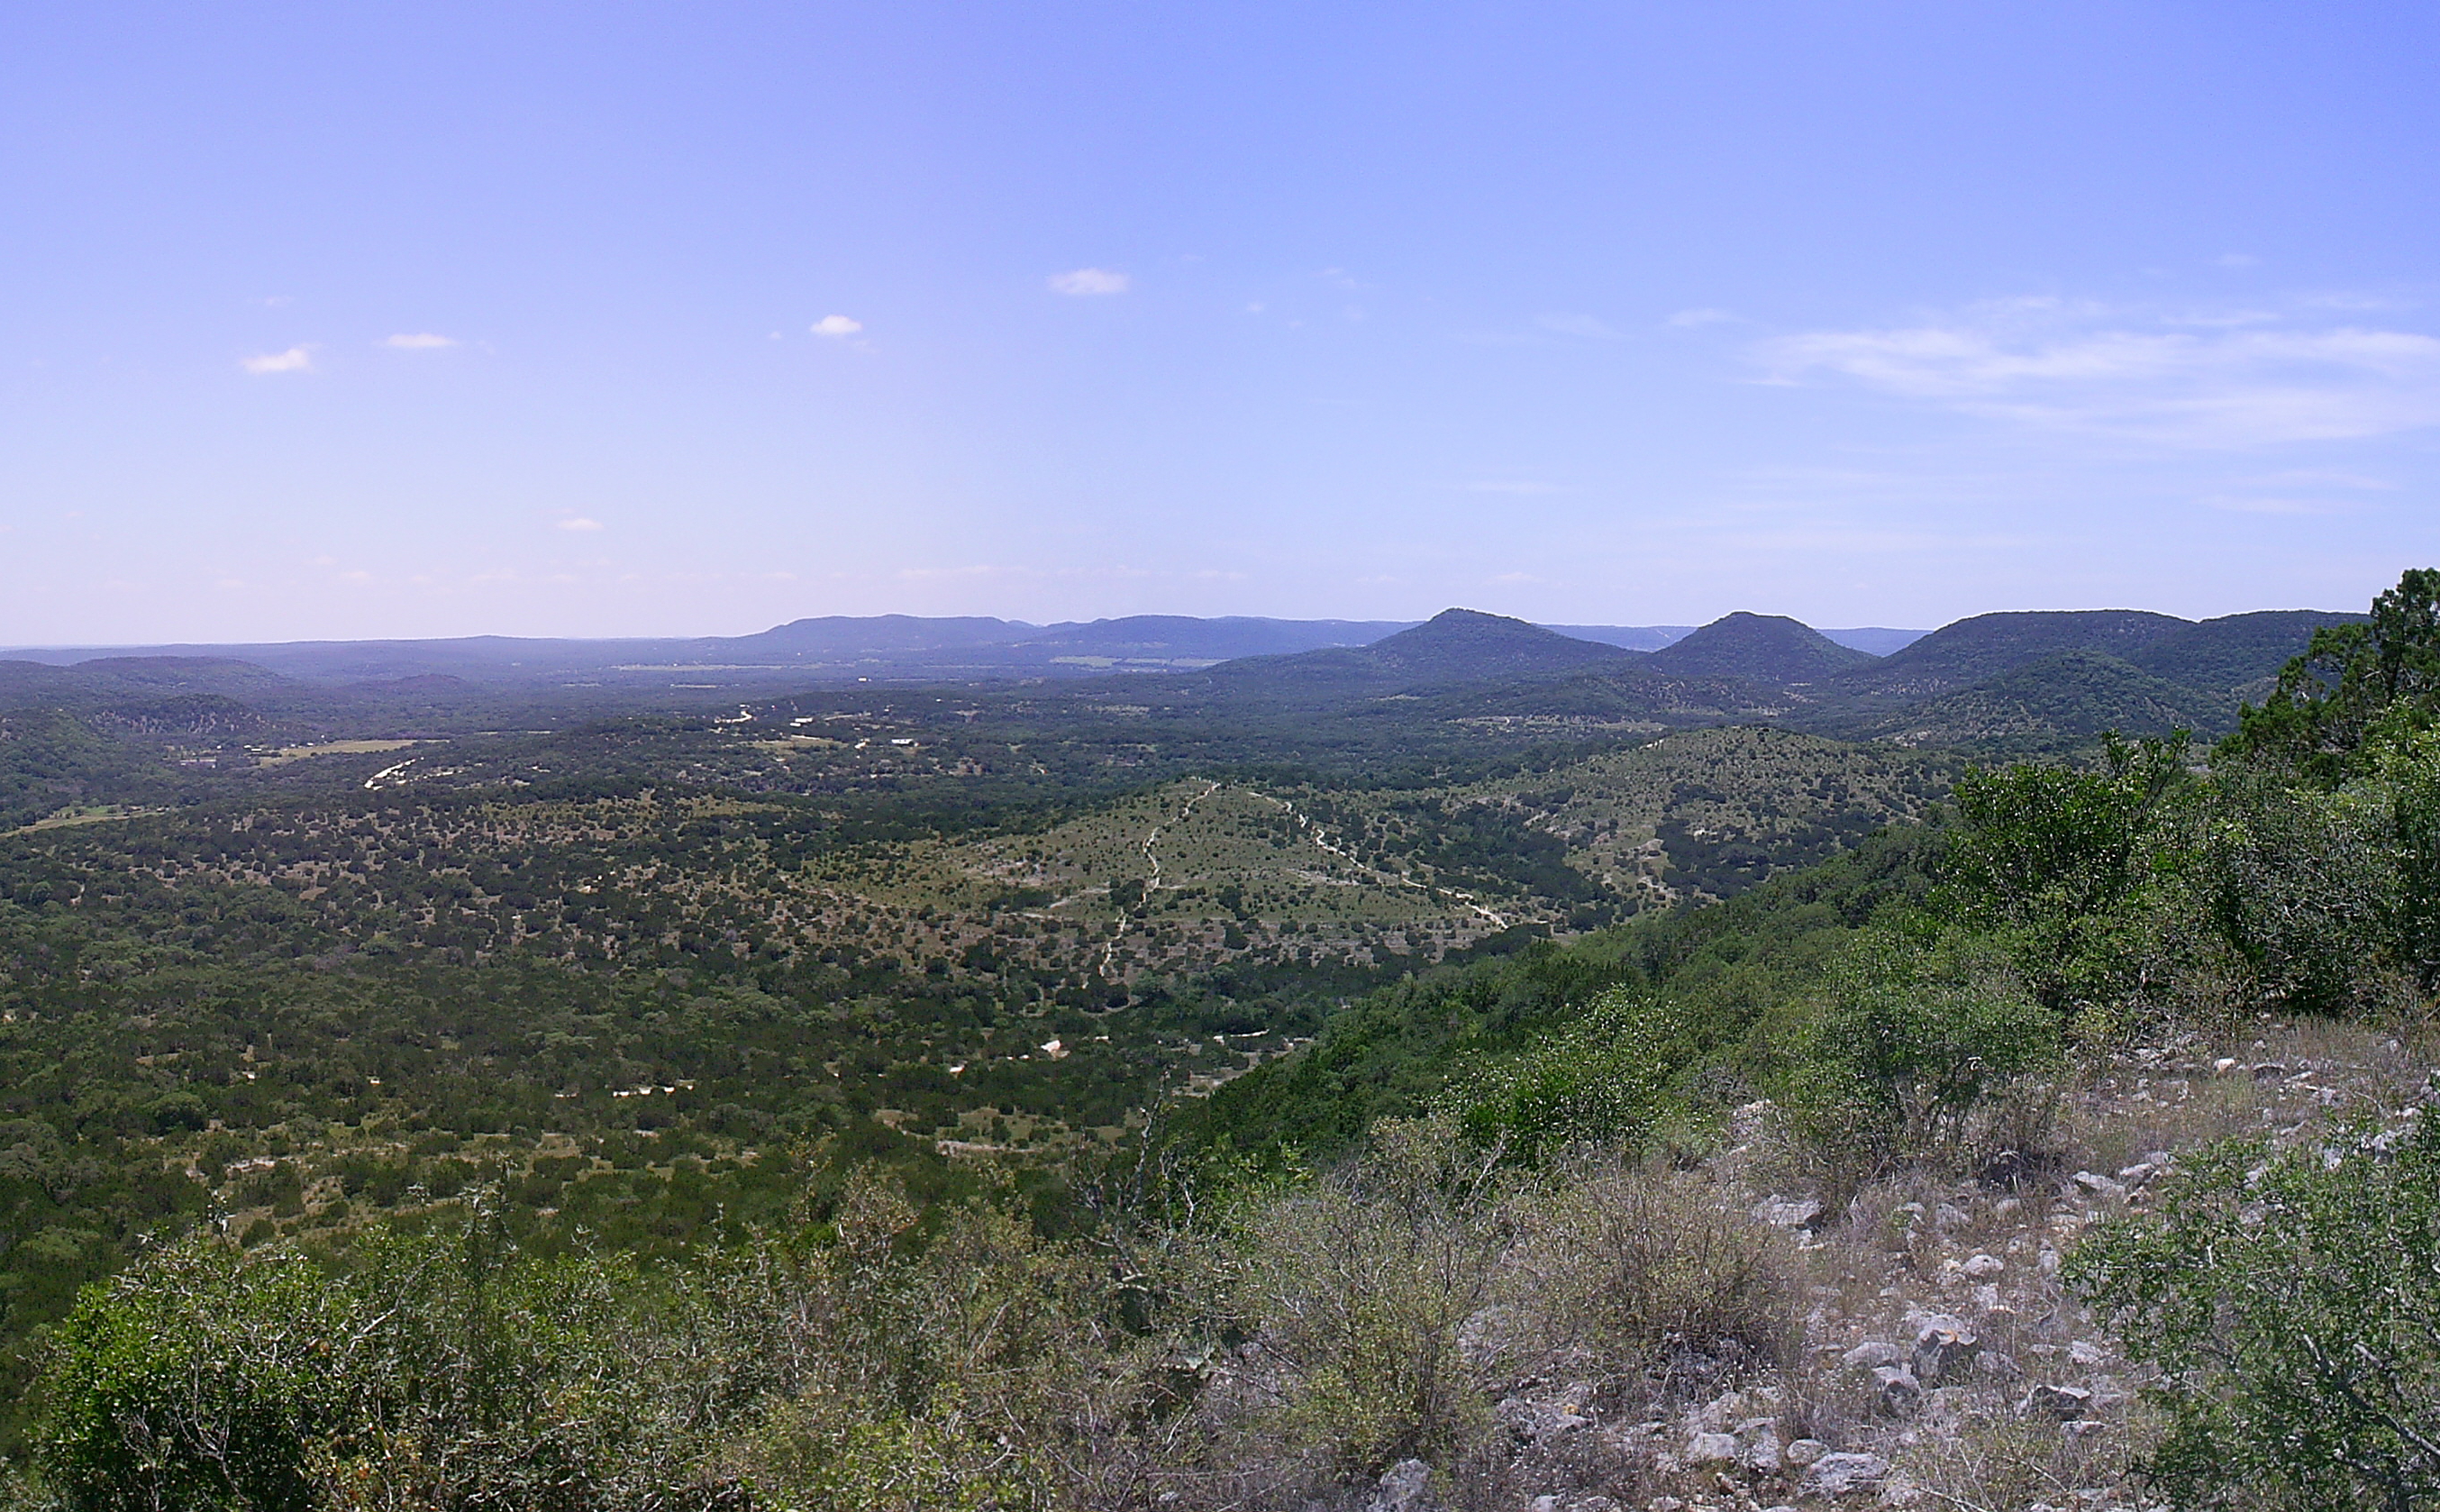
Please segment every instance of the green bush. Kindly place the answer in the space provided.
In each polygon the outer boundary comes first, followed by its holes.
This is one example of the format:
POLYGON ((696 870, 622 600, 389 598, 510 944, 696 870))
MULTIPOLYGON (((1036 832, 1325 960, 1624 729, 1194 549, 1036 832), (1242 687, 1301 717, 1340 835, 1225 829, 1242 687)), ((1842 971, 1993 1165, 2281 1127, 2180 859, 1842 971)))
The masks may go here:
POLYGON ((311 1463, 317 1447, 356 1421, 361 1387, 361 1320, 350 1297, 327 1286, 315 1266, 291 1251, 245 1255, 220 1239, 199 1236, 183 1242, 114 1283, 91 1287, 56 1334, 44 1385, 37 1457, 42 1472, 68 1507, 97 1511, 147 1506, 230 1512, 303 1512, 314 1503, 311 1463))
POLYGON ((2180 898, 2200 924, 2199 936, 2218 940, 2242 965, 2249 997, 2270 997, 2302 1012, 2341 1015, 2372 995, 2393 952, 2386 948, 2398 905, 2398 870, 2382 832, 2390 823, 2382 800, 2371 794, 2338 795, 2296 783, 2288 770, 2257 761, 2223 759, 2197 813, 2180 898))
POLYGON ((2110 736, 2099 770, 2083 770, 2021 764, 1995 770, 1969 770, 1957 783, 1954 799, 1961 824, 1953 835, 1935 905, 1956 924, 2006 937, 2037 997, 2060 1011, 2114 999, 2126 990, 2133 924, 2172 862, 2162 842, 2171 798, 2184 787, 2185 731, 2129 744, 2110 736))
POLYGON ((2386 741, 2374 758, 2375 784, 2372 800, 2397 883, 2387 898, 2386 932, 2395 963, 2428 992, 2440 989, 2440 732, 2424 729, 2386 741))
POLYGON ((876 1421, 855 1405, 816 1394, 781 1407, 756 1439, 749 1480, 756 1506, 775 1512, 1048 1512, 1054 1504, 1050 1479, 1019 1449, 993 1437, 976 1415, 942 1405, 922 1417, 890 1417, 876 1421))
POLYGON ((1798 1032, 1804 1051, 1796 1058, 1784 1102, 1791 1125, 1819 1150, 1838 1187, 1858 1184, 1903 1158, 1939 1158, 1965 1146, 1993 1093, 2058 1063, 2062 1050, 2060 1020, 2036 1000, 2004 949, 1989 939, 1957 931, 1881 927, 1865 931, 1824 969, 1819 995, 1798 1032))
POLYGON ((2155 1214, 2128 1217, 2100 1232, 2074 1254, 2069 1273, 2132 1358, 2158 1365, 2168 1431, 2148 1469, 2176 1505, 2293 1509, 2360 1508, 2397 1512, 2440 1505, 2440 1120, 2428 1120, 2410 1135, 2384 1134, 2362 1123, 2321 1144, 2273 1153, 2258 1143, 2231 1143, 2201 1154, 2166 1185, 2155 1214))
POLYGON ((1530 1164, 1571 1145, 1638 1143, 1663 1114, 1662 1093, 1678 1063, 1675 1017, 1670 1003, 1650 996, 1615 988, 1593 1000, 1579 1017, 1553 1031, 1544 1043, 1461 1085, 1455 1099, 1461 1129, 1477 1147, 1498 1149, 1513 1161, 1530 1164))

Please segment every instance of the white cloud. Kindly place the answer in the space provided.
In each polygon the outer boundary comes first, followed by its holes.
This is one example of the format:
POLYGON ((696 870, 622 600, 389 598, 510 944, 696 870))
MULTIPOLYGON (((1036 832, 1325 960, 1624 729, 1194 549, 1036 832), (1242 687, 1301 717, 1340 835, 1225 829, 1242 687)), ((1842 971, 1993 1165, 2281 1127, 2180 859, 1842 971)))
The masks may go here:
POLYGON ((246 372, 257 375, 267 375, 290 372, 304 372, 313 370, 312 355, 314 349, 311 345, 298 345, 278 353, 261 354, 242 359, 242 366, 246 372))
POLYGON ((864 328, 860 321, 843 315, 832 314, 810 326, 810 333, 835 339, 843 339, 860 333, 864 328))
POLYGON ((1094 267, 1086 267, 1053 275, 1048 284, 1054 292, 1073 297, 1113 296, 1128 292, 1132 283, 1127 274, 1094 267))
POLYGON ((1674 328, 1689 329, 1735 321, 1737 317, 1729 312, 1713 308, 1695 308, 1677 312, 1668 317, 1664 324, 1674 328))
POLYGON ((1518 479, 1515 480, 1490 480, 1473 481, 1457 485, 1462 491, 1473 493, 1516 495, 1546 495, 1562 492, 1554 485, 1538 481, 1518 479))
POLYGON ((1534 317, 1534 324, 1544 330, 1557 333, 1588 339, 1606 340, 1618 338, 1620 333, 1596 316, 1575 313, 1549 313, 1534 317))
POLYGON ((2307 330, 2248 311, 2236 315, 2146 315, 2049 298, 1996 302, 1905 327, 1808 333, 1765 342, 1756 352, 1773 382, 1795 384, 1831 377, 1967 413, 2048 428, 2108 434, 2181 446, 2222 447, 2370 437, 2440 424, 2440 340, 2421 333, 2351 326, 2307 330))
POLYGON ((554 521, 556 528, 565 531, 582 532, 601 531, 604 528, 601 523, 588 517, 573 516, 554 521))
POLYGON ((432 333, 398 333, 388 336, 384 344, 391 349, 419 351, 439 350, 456 347, 460 344, 454 338, 432 333))
POLYGON ((2252 478, 2250 482, 2263 486, 2276 487, 2334 488, 2386 492, 2396 491, 2401 485, 2390 479, 2359 473, 2329 469, 2290 469, 2252 478))
POLYGON ((2343 502, 2323 499, 2265 496, 2216 496, 2204 500, 2213 508, 2234 513, 2284 516, 2312 516, 2352 513, 2351 505, 2343 502))

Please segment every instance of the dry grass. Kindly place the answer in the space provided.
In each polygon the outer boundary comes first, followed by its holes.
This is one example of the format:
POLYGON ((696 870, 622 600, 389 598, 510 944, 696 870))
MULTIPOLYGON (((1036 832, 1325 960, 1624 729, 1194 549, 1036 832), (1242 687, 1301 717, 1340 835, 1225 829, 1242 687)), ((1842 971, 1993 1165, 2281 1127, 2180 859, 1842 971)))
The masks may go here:
POLYGON ((1570 1171, 1521 1215, 1519 1236, 1508 1258, 1504 1292, 1547 1352, 1575 1352, 1601 1362, 1599 1387, 1607 1403, 1644 1405, 1709 1395, 1802 1356, 1795 1268, 1784 1240, 1750 1219, 1744 1193, 1695 1173, 1612 1159, 1570 1171))
POLYGON ((2018 1512, 2037 1503, 2062 1506, 2092 1504, 2091 1490, 2126 1485, 2131 1467, 2130 1436, 2124 1432, 2070 1435, 2054 1423, 2022 1416, 2005 1405, 1987 1400, 1976 1403, 1935 1431, 1922 1431, 1898 1461, 1904 1472, 1940 1505, 1960 1512, 2018 1512))

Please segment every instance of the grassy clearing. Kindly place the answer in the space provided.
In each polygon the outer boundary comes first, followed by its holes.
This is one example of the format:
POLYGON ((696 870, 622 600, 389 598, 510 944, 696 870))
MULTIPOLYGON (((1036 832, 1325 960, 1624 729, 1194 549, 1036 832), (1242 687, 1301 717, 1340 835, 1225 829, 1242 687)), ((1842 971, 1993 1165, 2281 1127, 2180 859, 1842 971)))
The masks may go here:
POLYGON ((274 767, 316 756, 375 754, 406 748, 422 743, 408 739, 387 740, 362 739, 335 741, 311 745, 287 747, 258 757, 255 764, 258 767, 274 767))
POLYGON ((67 807, 20 828, 16 833, 31 833, 108 821, 135 819, 166 812, 162 809, 118 804, 101 804, 67 807))

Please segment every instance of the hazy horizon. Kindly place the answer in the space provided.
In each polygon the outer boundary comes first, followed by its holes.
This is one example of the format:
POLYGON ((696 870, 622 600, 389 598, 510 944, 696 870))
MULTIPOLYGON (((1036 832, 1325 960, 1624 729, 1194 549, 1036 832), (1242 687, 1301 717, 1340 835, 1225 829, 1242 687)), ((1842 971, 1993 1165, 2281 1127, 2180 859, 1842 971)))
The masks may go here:
MULTIPOLYGON (((829 616, 801 616, 748 629, 587 636, 541 634, 516 635, 480 630, 447 636, 347 637, 288 637, 208 641, 190 638, 132 640, 0 641, 0 652, 103 651, 165 647, 202 647, 497 639, 573 641, 602 640, 662 641, 739 639, 829 616)), ((1778 618, 1775 611, 1729 610, 1702 621, 1632 624, 1622 621, 1526 621, 1555 632, 1593 629, 1691 632, 1740 611, 1778 618)), ((1453 603, 1426 615, 1359 620, 1347 616, 1174 616, 1214 621, 1249 620, 1282 622, 1418 625, 1447 610, 1472 608, 1453 603)), ((1821 624, 1786 615, 1823 636, 1897 634, 1919 638, 1956 621, 1930 625, 1903 625, 1888 622, 1821 624)), ((1000 620, 1014 628, 1047 630, 1089 626, 1123 619, 1169 617, 1160 610, 1129 615, 1022 621, 1003 616, 906 616, 921 619, 983 618, 1000 620)), ((2169 613, 2129 604, 2090 605, 2090 610, 1992 609, 1956 617, 1962 621, 1984 614, 2118 611, 2169 613)), ((2234 615, 2261 612, 2359 613, 2357 609, 2307 604, 2273 604, 2229 612, 2234 615)), ((893 610, 837 618, 876 619, 891 617, 893 610)))
POLYGON ((1933 626, 1995 609, 2141 607, 2195 619, 2271 607, 2359 608, 2408 567, 2440 560, 2440 321, 2429 171, 2440 129, 2426 79, 2440 16, 2109 4, 1965 9, 1913 1, 1853 10, 1447 5, 1363 9, 731 5, 664 11, 440 5, 378 12, 273 4, 232 14, 154 5, 21 14, 0 65, 0 645, 28 647, 462 637, 695 638, 830 614, 985 615, 1041 623, 1141 614, 1413 621, 1458 603, 1549 624, 1699 624, 1741 608, 1832 626, 1933 626))

